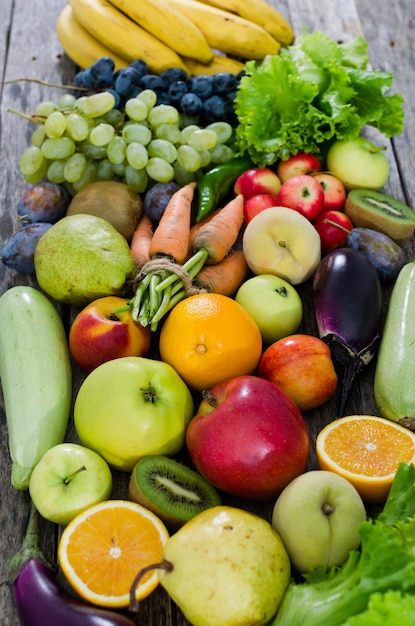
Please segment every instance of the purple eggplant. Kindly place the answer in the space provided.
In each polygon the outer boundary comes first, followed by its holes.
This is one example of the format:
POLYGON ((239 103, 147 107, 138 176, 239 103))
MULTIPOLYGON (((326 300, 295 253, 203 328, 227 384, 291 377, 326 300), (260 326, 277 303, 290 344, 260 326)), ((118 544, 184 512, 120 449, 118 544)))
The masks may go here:
POLYGON ((54 570, 48 563, 38 546, 39 524, 39 515, 33 504, 32 505, 28 526, 22 548, 12 559, 9 566, 9 576, 13 589, 14 598, 18 616, 22 626, 135 626, 135 622, 123 615, 112 611, 95 607, 69 595, 57 581, 54 570))
POLYGON ((362 252, 347 248, 341 248, 331 252, 322 259, 315 273, 313 281, 313 303, 319 336, 330 348, 334 364, 338 373, 340 389, 339 416, 344 414, 345 404, 356 375, 366 367, 375 355, 379 345, 381 332, 382 296, 381 285, 376 269, 362 252))

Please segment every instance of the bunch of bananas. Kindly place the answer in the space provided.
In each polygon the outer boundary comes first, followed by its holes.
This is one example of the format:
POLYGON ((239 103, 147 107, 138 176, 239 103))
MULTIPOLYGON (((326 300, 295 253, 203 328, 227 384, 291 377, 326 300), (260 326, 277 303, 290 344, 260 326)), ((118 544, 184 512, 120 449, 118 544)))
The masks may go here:
POLYGON ((183 68, 189 75, 210 74, 221 72, 239 73, 247 59, 262 60, 267 54, 277 54, 282 46, 289 45, 294 39, 294 32, 289 22, 272 6, 264 0, 184 0, 68 0, 57 20, 56 31, 63 50, 80 68, 85 69, 105 55, 114 58, 117 69, 128 66, 131 61, 141 58, 146 62, 151 72, 157 74, 171 67, 183 68))

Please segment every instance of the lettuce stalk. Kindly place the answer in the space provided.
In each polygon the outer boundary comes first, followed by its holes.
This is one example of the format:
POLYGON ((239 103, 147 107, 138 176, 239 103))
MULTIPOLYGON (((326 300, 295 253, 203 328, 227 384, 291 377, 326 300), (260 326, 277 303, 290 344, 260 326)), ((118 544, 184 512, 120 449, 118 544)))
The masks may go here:
POLYGON ((339 44, 319 31, 310 34, 305 30, 295 44, 283 49, 279 55, 270 55, 261 62, 248 61, 236 95, 234 107, 238 123, 235 132, 236 147, 242 153, 247 152, 257 166, 266 166, 300 151, 309 152, 321 155, 324 145, 333 140, 350 140, 359 136, 363 127, 369 125, 376 128, 388 138, 402 132, 404 123, 403 98, 401 94, 388 94, 393 84, 393 73, 368 69, 369 60, 367 44, 361 36, 346 44, 339 44))

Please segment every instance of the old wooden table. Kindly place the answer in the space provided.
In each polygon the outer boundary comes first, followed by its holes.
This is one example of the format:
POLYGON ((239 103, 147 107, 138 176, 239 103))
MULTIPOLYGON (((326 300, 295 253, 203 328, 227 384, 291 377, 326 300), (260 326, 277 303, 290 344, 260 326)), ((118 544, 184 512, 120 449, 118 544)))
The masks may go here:
MULTIPOLYGON (((393 71, 395 76, 393 90, 405 95, 405 131, 386 145, 391 164, 391 174, 385 191, 413 206, 415 202, 415 177, 413 173, 413 150, 412 139, 415 135, 415 104, 412 91, 415 71, 415 5, 412 0, 396 0, 389 2, 380 0, 269 0, 291 21, 297 34, 303 26, 322 31, 337 40, 347 41, 363 33, 369 45, 371 63, 374 68, 393 71)), ((71 84, 76 69, 63 53, 55 34, 55 20, 67 0, 0 0, 1 15, 0 38, 0 65, 4 82, 22 78, 32 78, 58 84, 71 84)), ((0 238, 4 241, 17 227, 17 201, 27 186, 18 169, 18 159, 28 143, 33 129, 30 124, 5 111, 11 107, 31 114, 41 100, 52 99, 60 92, 33 82, 18 82, 11 84, 0 84, 1 103, 0 202, 0 238)), ((26 525, 29 507, 28 493, 15 491, 10 484, 10 465, 4 409, 0 405, 0 581, 6 581, 8 560, 20 546, 26 525)), ((188 623, 162 590, 158 589, 142 603, 139 622, 153 626, 184 626, 188 623)), ((346 408, 347 413, 377 413, 372 388, 374 364, 355 383, 346 408)), ((306 415, 313 440, 322 426, 336 417, 336 398, 323 407, 306 415)), ((2 626, 17 626, 19 622, 15 612, 9 587, 3 583, 0 587, 0 622, 2 626)), ((0 293, 17 284, 36 284, 33 278, 14 272, 0 263, 0 293)), ((45 522, 42 527, 42 546, 51 560, 55 558, 58 528, 45 522)), ((301 331, 316 332, 310 302, 310 285, 301 287, 305 313, 301 331)), ((270 519, 272 503, 258 505, 228 499, 229 503, 240 504, 270 519)), ((114 497, 123 497, 126 493, 126 476, 115 476, 114 497)), ((75 378, 74 395, 83 377, 74 367, 75 378)), ((415 247, 413 239, 406 246, 409 259, 415 247)), ((68 324, 76 311, 62 311, 68 324)), ((309 468, 315 467, 314 445, 310 455, 309 468)), ((391 287, 387 285, 384 289, 386 302, 391 287)), ((71 427, 67 438, 73 437, 71 427)))

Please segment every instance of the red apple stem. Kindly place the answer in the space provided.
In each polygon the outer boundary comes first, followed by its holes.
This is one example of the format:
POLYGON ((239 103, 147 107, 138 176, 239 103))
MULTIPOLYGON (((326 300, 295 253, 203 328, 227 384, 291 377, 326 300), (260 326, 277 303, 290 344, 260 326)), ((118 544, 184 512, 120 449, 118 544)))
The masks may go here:
POLYGON ((163 569, 168 573, 174 570, 174 566, 170 561, 164 560, 158 563, 148 565, 144 567, 138 572, 133 581, 130 588, 130 596, 129 611, 137 613, 139 608, 139 602, 136 597, 136 589, 145 574, 156 569, 163 569))
POLYGON ((326 223, 330 224, 344 231, 345 232, 350 233, 351 231, 352 230, 348 229, 347 228, 328 218, 326 218, 323 220, 325 224, 326 223))

